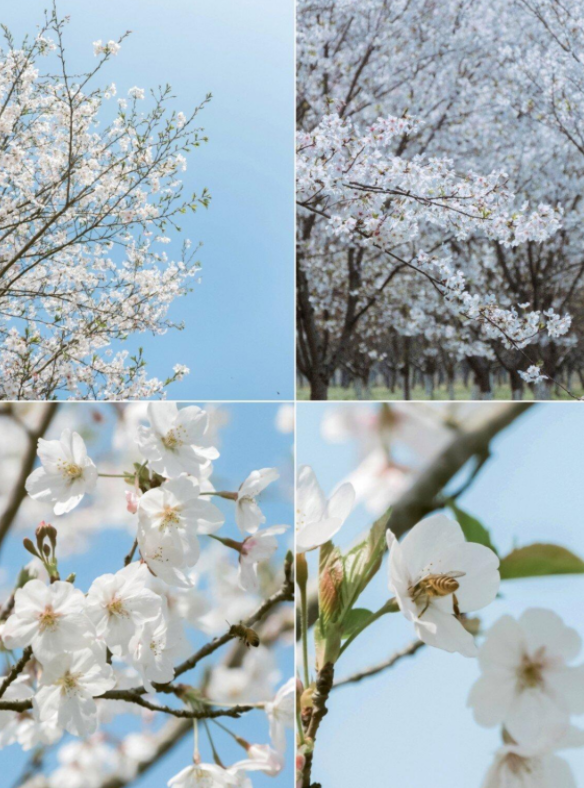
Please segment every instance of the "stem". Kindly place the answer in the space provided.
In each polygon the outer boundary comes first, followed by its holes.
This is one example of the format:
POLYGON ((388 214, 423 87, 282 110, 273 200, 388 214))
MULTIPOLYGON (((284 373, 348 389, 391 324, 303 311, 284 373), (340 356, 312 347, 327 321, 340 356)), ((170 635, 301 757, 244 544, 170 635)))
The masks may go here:
POLYGON ((126 556, 124 560, 124 566, 128 566, 131 562, 133 559, 136 550, 138 545, 138 540, 137 537, 134 541, 130 551, 129 552, 126 556))
POLYGON ((302 642, 303 664, 304 684, 305 688, 308 688, 310 681, 308 665, 308 609, 306 585, 303 585, 300 590, 301 606, 301 630, 302 642))
POLYGON ((105 478, 119 478, 126 479, 127 477, 126 475, 122 474, 110 474, 98 473, 98 477, 105 478))
POLYGON ((384 615, 390 613, 397 612, 399 608, 394 597, 385 603, 382 608, 381 608, 370 616, 361 627, 354 631, 341 647, 339 657, 357 637, 360 634, 373 623, 384 615))

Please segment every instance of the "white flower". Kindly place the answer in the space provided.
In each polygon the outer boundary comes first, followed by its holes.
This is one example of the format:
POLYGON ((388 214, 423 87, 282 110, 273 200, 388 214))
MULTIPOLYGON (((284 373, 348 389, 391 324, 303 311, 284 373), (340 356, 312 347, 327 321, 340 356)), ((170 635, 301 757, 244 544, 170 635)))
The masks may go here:
POLYGON ((102 637, 109 648, 117 653, 123 654, 136 630, 146 621, 158 617, 162 612, 162 600, 158 595, 146 587, 149 579, 149 572, 146 565, 135 562, 114 574, 106 574, 99 577, 94 581, 88 592, 86 604, 86 613, 95 626, 98 637, 102 637))
POLYGON ((48 441, 40 438, 38 442, 38 453, 42 466, 31 473, 26 482, 26 490, 32 499, 54 503, 54 512, 58 515, 69 512, 79 504, 86 492, 93 492, 98 476, 96 466, 87 455, 85 443, 78 433, 65 429, 62 433, 60 439, 48 441))
POLYGON ((257 531, 243 541, 239 559, 239 583, 242 589, 252 591, 257 591, 259 587, 257 568, 258 562, 268 560, 278 547, 276 536, 283 533, 287 530, 287 526, 279 525, 257 531))
POLYGON ((495 755, 495 759, 480 788, 578 788, 570 767, 566 761, 555 754, 554 750, 582 746, 584 742, 583 732, 575 728, 571 728, 562 737, 546 740, 542 740, 534 746, 523 746, 516 744, 508 744, 500 748, 495 755))
POLYGON ((417 636, 427 644, 451 652, 457 652, 469 657, 476 656, 477 650, 473 637, 461 623, 460 614, 481 609, 494 600, 500 586, 499 560, 493 551, 482 545, 467 542, 459 524, 444 515, 438 514, 424 519, 412 528, 401 543, 388 531, 390 589, 395 595, 400 608, 406 618, 414 623, 417 636))
POLYGON ((227 785, 227 775, 226 770, 214 764, 200 764, 187 767, 169 780, 167 784, 168 788, 219 788, 227 785))
POLYGON ((111 666, 96 660, 94 651, 86 648, 73 654, 63 653, 44 665, 38 690, 33 700, 34 715, 42 722, 55 723, 74 735, 85 736, 95 732, 97 725, 97 707, 94 697, 102 694, 113 687, 115 682, 111 666))
POLYGON ((241 532, 254 533, 266 519, 259 507, 256 500, 257 496, 272 482, 279 478, 279 472, 274 468, 265 468, 252 472, 242 484, 237 494, 235 520, 241 532))
POLYGON ((177 575, 176 569, 192 568, 199 558, 200 550, 197 533, 209 534, 218 529, 224 522, 224 516, 215 505, 199 496, 199 486, 196 480, 186 477, 180 477, 166 482, 161 487, 148 491, 140 498, 138 511, 139 517, 138 540, 142 554, 154 573, 173 586, 177 583, 177 577, 183 579, 182 585, 189 585, 180 571, 177 575))
POLYGON ((581 639, 575 630, 566 626, 558 615, 549 610, 533 608, 525 611, 517 621, 509 616, 504 616, 491 627, 478 655, 482 674, 471 690, 469 703, 479 724, 489 726, 503 724, 515 740, 521 743, 529 743, 543 735, 567 728, 570 715, 584 713, 584 665, 572 666, 567 663, 575 659, 581 648, 581 639))
POLYGON ((249 771, 261 771, 270 776, 277 776, 281 771, 284 765, 284 759, 281 753, 273 749, 268 745, 253 744, 247 748, 248 758, 238 762, 233 765, 232 769, 236 770, 239 769, 249 771))
POLYGON ((349 515, 353 507, 355 499, 355 492, 352 484, 344 483, 338 488, 328 501, 321 489, 311 466, 303 466, 299 469, 296 493, 297 508, 296 515, 296 538, 297 552, 304 552, 315 548, 330 540, 339 530, 349 515))
POLYGON ((14 611, 2 629, 2 638, 5 647, 11 650, 31 645, 36 658, 42 663, 63 652, 70 651, 85 647, 85 635, 92 626, 84 613, 85 601, 83 593, 68 582, 58 581, 48 586, 39 580, 33 579, 16 591, 14 611))
POLYGON ((199 478, 210 462, 219 456, 217 449, 209 445, 208 434, 208 414, 195 405, 179 410, 175 402, 148 403, 147 411, 151 426, 148 428, 141 425, 138 431, 138 445, 144 457, 149 460, 150 468, 166 477, 176 477, 185 472, 199 478))
POLYGON ((145 97, 145 90, 135 86, 128 90, 128 96, 137 100, 143 100, 145 97))
POLYGON ((174 679, 174 666, 184 653, 187 643, 183 633, 181 623, 175 619, 166 620, 161 616, 156 619, 145 623, 129 643, 129 650, 133 666, 140 673, 145 687, 150 691, 155 691, 152 682, 166 683, 174 679))
MULTIPOLYGON (((20 720, 19 715, 12 711, 4 710, 0 710, 0 749, 18 741, 18 731, 20 724, 20 720)), ((2 697, 3 700, 10 701, 19 701, 26 700, 32 697, 33 692, 28 683, 28 677, 21 675, 16 678, 8 687, 2 697)), ((0 685, 4 680, 6 676, 0 676, 0 685)))
POLYGON ((294 725, 296 680, 294 676, 280 688, 273 700, 265 705, 265 711, 268 717, 270 729, 270 737, 275 749, 279 752, 284 752, 286 744, 285 732, 286 728, 292 729, 294 725))

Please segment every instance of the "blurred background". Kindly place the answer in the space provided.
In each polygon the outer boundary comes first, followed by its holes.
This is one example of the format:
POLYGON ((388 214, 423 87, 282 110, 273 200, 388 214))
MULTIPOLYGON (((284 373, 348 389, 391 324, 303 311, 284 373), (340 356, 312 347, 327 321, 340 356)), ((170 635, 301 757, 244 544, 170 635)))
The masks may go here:
MULTIPOLYGON (((41 504, 25 496, 5 537, 0 540, 0 607, 11 592, 20 569, 32 559, 22 546, 22 538, 31 535, 42 518, 58 527, 59 568, 62 578, 75 571, 77 587, 86 592, 97 575, 119 570, 135 536, 136 518, 126 511, 125 490, 129 489, 121 479, 99 478, 95 494, 87 495, 73 512, 59 517, 53 516, 50 504, 41 504)), ((217 406, 200 404, 209 412, 213 440, 220 452, 211 478, 216 489, 236 490, 253 469, 276 466, 281 477, 264 491, 259 502, 266 519, 265 526, 293 523, 293 411, 290 405, 244 403, 217 406)), ((202 554, 196 567, 198 582, 190 600, 194 624, 185 628, 194 650, 227 629, 226 619, 234 624, 257 609, 262 599, 282 586, 284 556, 293 543, 292 527, 278 539, 278 552, 260 568, 261 588, 259 595, 241 591, 237 584, 237 554, 208 538, 201 537, 202 554)), ((134 442, 137 426, 146 422, 146 403, 124 405, 67 403, 58 405, 45 438, 56 439, 65 427, 78 431, 86 441, 88 452, 101 473, 118 473, 132 469, 132 462, 141 459, 134 442)), ((234 704, 251 692, 256 700, 271 699, 277 690, 294 672, 292 640, 293 613, 291 604, 277 606, 265 620, 266 641, 272 645, 251 650, 245 672, 221 668, 212 678, 214 692, 224 692, 234 704)), ((27 430, 36 429, 49 404, 0 405, 0 524, 4 519, 14 494, 23 490, 18 478, 28 446, 27 430)), ((193 739, 191 731, 146 774, 129 784, 138 788, 159 788, 192 761, 193 739)), ((110 744, 120 741, 130 732, 159 730, 162 721, 125 713, 101 728, 110 744)), ((0 751, 1 786, 21 786, 20 777, 31 756, 15 744, 0 751)), ((269 743, 267 718, 262 711, 252 711, 240 720, 226 720, 226 726, 252 743, 269 743)), ((253 788, 293 784, 292 734, 290 730, 285 769, 277 778, 253 773, 253 788)), ((242 759, 245 751, 216 726, 211 726, 216 747, 226 765, 242 759)), ((221 663, 233 649, 231 644, 184 676, 189 684, 199 685, 206 670, 221 663)), ((219 535, 239 539, 232 502, 212 498, 227 516, 219 535)), ((45 754, 46 771, 56 767, 58 746, 74 739, 67 735, 45 754)), ((212 761, 212 753, 201 725, 200 740, 202 761, 212 761)), ((3 673, 5 659, 0 653, 3 673)))
MULTIPOLYGON (((479 788, 501 738, 497 729, 479 728, 466 704, 469 691, 479 674, 477 661, 427 647, 379 675, 334 690, 328 702, 329 713, 320 726, 312 779, 325 785, 343 788, 363 783, 411 788, 430 784, 435 788, 479 788)), ((334 543, 346 549, 398 498, 451 440, 457 425, 475 425, 501 404, 411 403, 390 406, 394 425, 388 428, 388 411, 375 404, 297 404, 297 461, 312 466, 327 496, 341 481, 351 480, 357 489, 358 505, 335 538, 334 543), (386 424, 380 441, 380 423, 386 424)), ((577 403, 536 404, 505 428, 491 443, 491 457, 457 502, 461 508, 478 518, 491 532, 491 538, 503 555, 515 547, 539 541, 557 543, 584 557, 584 494, 583 475, 584 411, 577 403)), ((516 617, 531 606, 551 608, 584 637, 584 575, 557 576, 503 581, 500 597, 479 615, 486 629, 506 612, 516 617)), ((413 629, 402 615, 383 617, 362 634, 336 665, 336 680, 380 662, 415 639, 413 629)), ((387 597, 387 560, 359 602, 359 606, 377 610, 387 597)), ((578 784, 584 784, 584 749, 560 752, 570 762, 578 784)), ((470 476, 467 468, 452 479, 447 491, 457 490, 470 476)), ((308 553, 311 578, 315 577, 316 552, 308 553)))
MULTIPOLYGON (((132 338, 122 346, 132 351, 143 346, 150 375, 165 380, 176 363, 188 365, 192 373, 171 388, 172 399, 254 400, 293 398, 294 340, 293 250, 294 246, 294 4, 292 0, 223 0, 214 3, 203 0, 140 0, 102 0, 98 3, 56 0, 58 15, 71 17, 64 36, 71 72, 78 73, 95 67, 92 41, 116 39, 128 29, 133 32, 97 78, 105 84, 115 82, 119 97, 135 86, 147 89, 170 83, 177 99, 170 105, 188 114, 210 91, 214 98, 198 118, 210 141, 189 155, 183 179, 186 194, 208 188, 212 194, 211 208, 184 216, 182 237, 204 245, 197 256, 202 264, 202 281, 189 295, 174 302, 168 318, 186 324, 185 332, 172 331, 161 337, 143 336, 132 338)), ((10 29, 18 44, 24 35, 34 36, 52 0, 27 0, 26 4, 3 4, 0 22, 10 29)), ((173 242, 167 249, 170 259, 179 259, 182 238, 173 232, 173 242)))

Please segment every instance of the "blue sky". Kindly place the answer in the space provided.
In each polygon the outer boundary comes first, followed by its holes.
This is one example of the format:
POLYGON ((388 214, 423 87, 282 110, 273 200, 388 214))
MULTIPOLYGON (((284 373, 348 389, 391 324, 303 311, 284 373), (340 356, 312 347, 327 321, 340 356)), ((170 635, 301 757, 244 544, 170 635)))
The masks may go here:
MULTIPOLYGON (((165 379, 177 362, 188 365, 192 374, 168 391, 171 399, 293 399, 294 346, 293 327, 294 167, 294 0, 120 0, 58 0, 58 13, 72 16, 66 34, 67 52, 73 66, 82 69, 94 67, 92 41, 115 39, 127 29, 133 33, 102 73, 103 82, 116 82, 119 96, 135 85, 146 88, 170 82, 177 97, 176 107, 187 110, 198 105, 208 91, 215 97, 200 117, 211 142, 191 154, 185 179, 186 193, 207 186, 212 194, 211 206, 184 221, 184 235, 202 243, 203 283, 191 294, 174 305, 170 317, 186 323, 186 330, 159 337, 144 336, 127 344, 132 351, 142 344, 151 374, 165 379)), ((17 41, 27 32, 32 34, 50 0, 29 0, 25 3, 3 3, 1 21, 15 33, 17 41)))
MULTIPOLYGON (((223 406, 229 416, 229 422, 220 432, 220 457, 214 464, 216 482, 226 489, 236 489, 252 469, 264 467, 278 467, 282 477, 262 494, 262 509, 267 518, 266 525, 291 524, 293 516, 291 493, 292 436, 275 430, 275 420, 279 404, 240 403, 223 406)), ((123 530, 106 529, 91 544, 89 552, 71 556, 59 564, 63 578, 75 570, 77 574, 76 585, 86 591, 96 574, 117 571, 131 543, 131 536, 123 530)), ((148 773, 132 784, 139 788, 162 788, 169 778, 188 765, 192 756, 192 736, 189 735, 148 773)), ((20 567, 29 560, 22 546, 23 530, 7 539, 0 557, 3 587, 10 587, 20 567)), ((92 413, 98 408, 107 419, 100 426, 102 439, 88 442, 89 453, 99 467, 99 459, 108 443, 112 421, 110 405, 91 406, 71 403, 62 407, 76 409, 76 420, 81 409, 85 423, 90 425, 92 413)), ((263 743, 269 741, 267 721, 263 712, 254 710, 242 722, 228 721, 228 727, 252 741, 263 743)), ((1 786, 9 786, 20 775, 25 759, 17 744, 0 751, 1 786)), ((290 731, 286 768, 276 780, 257 773, 253 778, 254 788, 272 788, 291 785, 293 776, 292 735, 290 731)), ((242 759, 244 751, 219 729, 213 735, 226 764, 242 759)), ((283 681, 293 674, 293 648, 282 647, 276 652, 283 681)), ((233 508, 228 501, 214 499, 227 515, 221 534, 239 539, 233 519, 233 508)), ((275 560, 279 566, 291 544, 292 530, 280 539, 280 549, 275 560)), ((201 750, 204 761, 210 759, 206 738, 201 730, 201 750)), ((209 636, 197 633, 193 642, 195 649, 208 640, 209 636)), ((128 730, 128 720, 126 716, 116 728, 121 733, 128 730)), ((51 519, 58 528, 58 518, 51 519)), ((0 448, 0 469, 3 454, 0 448)))
MULTIPOLYGON (((350 788, 357 784, 392 785, 409 788, 432 784, 432 788, 478 788, 499 740, 496 730, 477 727, 465 702, 470 688, 479 674, 477 662, 429 648, 377 677, 335 692, 329 705, 330 712, 320 728, 313 779, 336 788, 350 788)), ((584 432, 584 410, 576 403, 549 403, 533 409, 493 442, 493 456, 469 491, 460 500, 460 505, 481 519, 491 529, 495 542, 504 553, 515 543, 524 544, 540 540, 557 542, 584 556, 584 497, 582 447, 584 432)), ((516 616, 529 606, 551 607, 584 636, 584 579, 580 575, 505 582, 501 597, 480 615, 487 626, 507 612, 516 616)), ((298 464, 311 464, 327 494, 355 465, 355 444, 326 444, 319 434, 322 413, 334 404, 298 404, 297 436, 298 464)), ((349 649, 336 668, 339 677, 380 661, 414 638, 406 619, 397 615, 379 621, 349 649)), ((347 544, 370 523, 370 517, 360 506, 345 524, 339 544, 347 544)), ((365 607, 381 606, 387 592, 385 566, 361 600, 365 607)), ((584 783, 584 750, 563 753, 571 764, 578 783, 584 783)))

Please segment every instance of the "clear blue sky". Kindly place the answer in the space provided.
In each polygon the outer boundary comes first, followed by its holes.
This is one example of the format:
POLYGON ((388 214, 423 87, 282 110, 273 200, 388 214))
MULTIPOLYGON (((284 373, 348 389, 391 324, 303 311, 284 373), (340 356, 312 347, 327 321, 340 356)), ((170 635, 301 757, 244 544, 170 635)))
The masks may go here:
MULTIPOLYGON (((193 109, 209 91, 215 98, 200 117, 211 142, 191 154, 185 179, 186 193, 207 186, 214 197, 208 211, 202 209, 183 223, 184 234, 195 242, 202 241, 203 284, 173 306, 171 318, 186 322, 186 330, 155 338, 147 334, 127 345, 131 350, 143 345, 151 374, 165 379, 177 362, 189 366, 192 374, 169 390, 169 399, 292 399, 293 395, 294 338, 293 333, 294 161, 294 0, 104 0, 58 0, 58 13, 72 16, 66 35, 68 53, 75 68, 94 67, 92 41, 115 39, 128 28, 134 32, 101 74, 104 81, 117 83, 119 96, 135 85, 146 88, 170 82, 177 97, 176 108, 193 109)), ((32 34, 50 0, 28 0, 24 3, 3 3, 0 20, 14 32, 18 41, 26 31, 32 34)))
MULTIPOLYGON (((313 778, 328 787, 351 788, 355 785, 448 788, 479 788, 499 739, 496 730, 477 727, 466 705, 468 690, 479 674, 477 662, 429 648, 377 677, 335 692, 320 731, 313 778)), ((493 456, 470 491, 461 498, 460 505, 479 517, 491 529, 497 545, 505 552, 517 541, 520 545, 540 540, 559 542, 584 556, 584 492, 583 477, 584 409, 576 403, 538 404, 493 443, 493 456)), ((517 615, 529 606, 551 607, 584 636, 584 577, 567 576, 506 582, 502 587, 502 596, 485 611, 482 619, 487 626, 506 612, 517 615)), ((326 443, 320 436, 320 420, 331 404, 299 403, 297 432, 298 462, 312 464, 327 494, 355 464, 355 445, 326 443)), ((349 649, 336 668, 339 677, 380 661, 413 639, 411 628, 403 617, 396 615, 379 621, 349 649)), ((369 524, 370 518, 360 506, 346 523, 337 542, 346 545, 369 524)), ((385 565, 362 600, 365 607, 381 603, 388 589, 385 565)), ((584 784, 584 750, 565 752, 579 783, 584 784)))
MULTIPOLYGON (((282 477, 262 494, 262 509, 267 519, 266 525, 291 524, 293 519, 291 491, 292 435, 279 433, 274 427, 278 404, 241 403, 223 406, 230 416, 229 424, 221 429, 220 458, 215 462, 216 480, 227 489, 235 489, 253 468, 278 467, 282 477)), ((96 539, 91 541, 91 551, 69 557, 59 565, 62 576, 77 572, 77 586, 86 591, 97 573, 116 572, 131 543, 131 536, 123 530, 108 529, 104 523, 104 532, 96 539)), ((192 736, 189 735, 153 769, 134 783, 137 788, 163 788, 169 778, 188 765, 192 756, 192 736)), ((8 539, 1 556, 0 566, 3 571, 2 584, 8 586, 28 558, 22 546, 23 530, 8 539)), ((108 443, 111 422, 111 406, 103 404, 96 406, 71 403, 63 407, 77 410, 74 418, 91 425, 91 413, 98 407, 107 418, 101 428, 106 439, 88 443, 89 452, 99 468, 100 453, 108 443)), ((21 772, 25 759, 17 744, 0 751, 1 787, 8 788, 21 772)), ((233 722, 230 727, 251 741, 268 742, 268 728, 265 713, 259 711, 250 713, 245 721, 233 722)), ((277 788, 291 785, 293 777, 292 736, 289 732, 286 768, 276 780, 257 773, 253 778, 254 788, 277 788)), ((226 735, 219 731, 213 735, 227 764, 243 758, 243 750, 226 735)), ((284 647, 277 650, 278 666, 282 674, 282 682, 294 674, 292 647, 284 647)), ((221 535, 239 538, 233 518, 233 507, 226 501, 217 499, 219 506, 225 511, 226 521, 221 535)), ((292 545, 292 528, 287 534, 279 538, 280 546, 275 562, 283 562, 286 551, 292 545)), ((207 641, 210 637, 198 632, 193 642, 195 648, 207 641)), ((205 736, 201 734, 202 758, 210 760, 205 736)), ((128 730, 128 719, 124 717, 118 731, 128 730)), ((0 470, 2 466, 2 451, 0 447, 0 470)))

